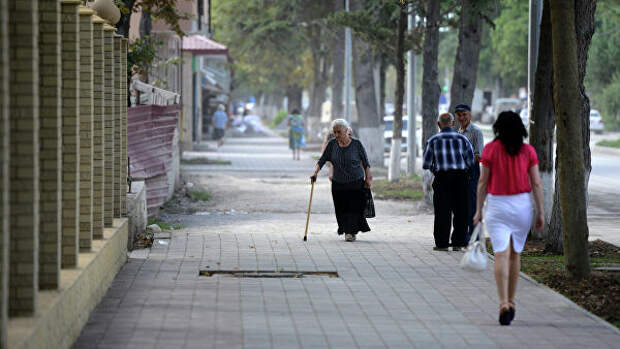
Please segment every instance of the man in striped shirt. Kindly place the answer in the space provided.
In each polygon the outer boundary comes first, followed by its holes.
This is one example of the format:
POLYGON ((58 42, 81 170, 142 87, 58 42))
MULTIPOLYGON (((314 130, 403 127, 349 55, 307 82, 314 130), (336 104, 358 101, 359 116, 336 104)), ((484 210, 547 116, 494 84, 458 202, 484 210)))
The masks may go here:
POLYGON ((455 131, 453 114, 445 113, 439 116, 438 123, 441 132, 429 138, 425 146, 423 168, 432 171, 435 177, 432 185, 433 189, 433 200, 435 217, 434 222, 434 231, 435 245, 434 250, 446 251, 451 244, 455 252, 466 246, 467 214, 467 194, 468 172, 469 168, 474 165, 474 158, 472 145, 465 136, 455 131), (454 216, 454 228, 450 242, 450 229, 453 221, 452 216, 454 216))

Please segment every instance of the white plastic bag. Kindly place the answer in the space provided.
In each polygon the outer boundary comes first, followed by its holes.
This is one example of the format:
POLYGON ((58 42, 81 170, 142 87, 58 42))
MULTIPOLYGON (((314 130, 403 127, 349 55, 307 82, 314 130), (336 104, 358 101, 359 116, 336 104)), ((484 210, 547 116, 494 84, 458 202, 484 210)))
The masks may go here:
POLYGON ((487 253, 485 249, 485 240, 482 227, 484 226, 480 221, 476 226, 470 240, 465 253, 461 260, 460 264, 461 268, 472 271, 478 271, 478 272, 486 270, 488 262, 487 253), (478 236, 480 236, 480 241, 476 241, 478 236))

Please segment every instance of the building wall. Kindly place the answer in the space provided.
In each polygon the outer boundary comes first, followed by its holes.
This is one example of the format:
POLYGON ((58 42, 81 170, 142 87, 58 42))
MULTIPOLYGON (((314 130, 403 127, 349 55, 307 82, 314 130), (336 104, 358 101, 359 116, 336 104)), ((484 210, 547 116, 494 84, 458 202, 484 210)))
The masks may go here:
MULTIPOLYGON (((187 13, 191 14, 192 18, 185 20, 181 20, 180 23, 181 30, 186 33, 198 32, 197 20, 198 16, 198 11, 197 0, 183 0, 181 1, 177 1, 177 8, 179 13, 187 13)), ((130 28, 129 39, 132 40, 140 36, 139 27, 142 15, 141 11, 133 13, 130 19, 130 28)), ((169 25, 163 21, 159 20, 152 21, 152 32, 165 32, 170 31, 169 25)), ((208 0, 200 0, 204 2, 204 12, 201 17, 202 21, 202 28, 201 32, 206 33, 208 26, 208 0)))
MULTIPOLYGON (((97 69, 93 68, 95 41, 95 31, 101 39, 103 27, 101 20, 96 27, 91 10, 81 6, 82 0, 0 0, 0 316, 0 348, 69 348, 126 257, 127 219, 123 217, 124 186, 119 188, 119 202, 112 202, 111 213, 116 207, 120 217, 111 221, 107 229, 103 229, 103 211, 99 210, 101 232, 93 238, 95 198, 100 198, 103 207, 104 185, 93 186, 93 178, 104 177, 97 173, 94 159, 98 156, 100 173, 110 153, 103 151, 104 139, 116 129, 103 128, 105 121, 112 118, 114 108, 105 107, 112 103, 119 106, 119 144, 127 146, 126 135, 120 128, 126 125, 127 105, 104 97, 113 95, 126 100, 126 40, 121 38, 121 45, 104 47, 105 53, 100 49, 97 69), (96 74, 103 87, 98 96, 94 96, 93 79, 96 74), (103 57, 106 53, 119 60, 107 62, 112 69, 105 70, 103 57), (116 89, 101 82, 121 80, 116 89), (77 249, 82 241, 83 254, 77 249), (93 108, 97 99, 98 112, 93 108), (107 86, 110 93, 102 93, 107 86), (94 127, 96 118, 100 126, 94 127)), ((119 183, 126 182, 126 164, 122 157, 113 157, 119 171, 110 175, 119 183)), ((127 148, 120 147, 120 155, 127 148)))
POLYGON ((11 103, 9 107, 10 129, 10 199, 11 213, 9 229, 11 246, 9 260, 9 314, 13 316, 32 316, 36 310, 38 288, 39 226, 39 107, 39 28, 38 1, 9 0, 9 65, 10 87, 9 91, 11 103))
POLYGON ((40 24, 39 46, 40 50, 40 98, 41 108, 46 111, 40 115, 40 178, 41 192, 40 235, 39 286, 44 289, 52 289, 57 288, 59 283, 62 206, 62 170, 62 145, 61 74, 61 29, 60 2, 56 0, 39 0, 40 24))
POLYGON ((8 68, 8 4, 7 0, 0 0, 0 348, 6 348, 6 327, 8 319, 8 284, 9 262, 9 196, 8 186, 9 184, 9 129, 8 106, 9 101, 8 86, 9 77, 8 68))
POLYGON ((182 57, 183 57, 182 74, 182 91, 181 95, 182 101, 182 130, 181 143, 182 151, 192 150, 193 144, 193 136, 192 134, 193 130, 192 126, 193 108, 193 96, 192 91, 193 87, 192 80, 192 59, 193 55, 191 53, 183 52, 182 57))

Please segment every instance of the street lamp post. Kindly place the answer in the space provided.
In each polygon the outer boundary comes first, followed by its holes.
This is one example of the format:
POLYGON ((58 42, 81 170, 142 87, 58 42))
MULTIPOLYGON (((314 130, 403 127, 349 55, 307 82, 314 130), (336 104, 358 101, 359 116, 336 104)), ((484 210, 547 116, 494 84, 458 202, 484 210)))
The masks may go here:
MULTIPOLYGON (((415 96, 416 90, 415 86, 416 64, 416 57, 414 51, 412 50, 407 52, 408 61, 407 72, 407 104, 408 116, 407 139, 407 166, 406 170, 407 174, 411 175, 415 173, 416 163, 416 149, 417 145, 416 134, 416 109, 415 96)), ((414 26, 414 16, 412 12, 413 4, 409 3, 408 28, 410 31, 414 26)))
MULTIPOLYGON (((344 81, 345 89, 345 107, 344 105, 345 118, 349 123, 351 119, 351 91, 351 68, 352 46, 351 30, 350 27, 346 27, 345 30, 345 83, 344 81)), ((346 12, 350 12, 349 0, 345 0, 345 8, 346 12)))

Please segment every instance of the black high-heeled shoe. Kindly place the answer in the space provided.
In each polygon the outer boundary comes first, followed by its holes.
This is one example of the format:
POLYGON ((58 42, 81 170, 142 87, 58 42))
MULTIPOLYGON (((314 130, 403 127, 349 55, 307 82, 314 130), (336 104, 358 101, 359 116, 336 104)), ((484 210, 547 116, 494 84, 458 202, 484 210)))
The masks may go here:
POLYGON ((513 321, 515 317, 516 311, 514 302, 508 302, 509 306, 510 321, 513 321))
POLYGON ((503 306, 509 303, 504 303, 500 306, 499 323, 504 326, 510 325, 511 319, 512 321, 511 316, 510 307, 505 307, 503 306))

